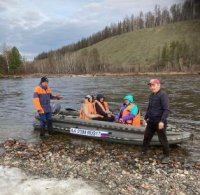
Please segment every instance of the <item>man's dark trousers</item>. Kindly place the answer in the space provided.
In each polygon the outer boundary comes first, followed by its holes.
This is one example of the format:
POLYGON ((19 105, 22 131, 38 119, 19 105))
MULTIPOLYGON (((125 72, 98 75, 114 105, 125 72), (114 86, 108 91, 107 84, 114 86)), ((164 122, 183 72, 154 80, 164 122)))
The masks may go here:
POLYGON ((143 145, 143 152, 146 153, 149 147, 151 141, 156 131, 160 142, 163 147, 163 153, 165 156, 169 156, 169 146, 166 134, 166 124, 165 124, 163 129, 158 129, 158 123, 160 122, 152 122, 148 121, 147 124, 147 125, 144 136, 143 145))
POLYGON ((47 125, 48 130, 49 134, 52 134, 52 115, 49 111, 49 113, 40 114, 40 124, 41 128, 40 132, 40 136, 44 136, 45 134, 45 126, 47 125))

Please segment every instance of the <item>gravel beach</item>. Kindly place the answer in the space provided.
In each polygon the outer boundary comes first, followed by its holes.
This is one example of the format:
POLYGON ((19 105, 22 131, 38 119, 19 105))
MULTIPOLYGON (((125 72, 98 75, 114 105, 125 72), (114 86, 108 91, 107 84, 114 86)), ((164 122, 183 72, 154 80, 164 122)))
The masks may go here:
POLYGON ((177 158, 177 151, 181 149, 173 149, 171 158, 169 164, 161 164, 159 157, 162 148, 157 148, 150 151, 146 158, 141 159, 137 157, 141 147, 136 147, 116 144, 112 144, 96 141, 92 141, 89 139, 85 139, 83 144, 78 142, 75 144, 67 139, 63 139, 62 136, 56 135, 38 143, 31 143, 20 140, 9 139, 0 144, 0 165, 7 167, 15 167, 19 168, 28 174, 45 178, 68 179, 83 179, 87 184, 95 186, 99 194, 122 194, 126 195, 135 194, 156 194, 169 195, 200 194, 200 161, 197 161, 191 164, 187 164, 184 159, 183 151, 179 152, 182 157, 177 158))

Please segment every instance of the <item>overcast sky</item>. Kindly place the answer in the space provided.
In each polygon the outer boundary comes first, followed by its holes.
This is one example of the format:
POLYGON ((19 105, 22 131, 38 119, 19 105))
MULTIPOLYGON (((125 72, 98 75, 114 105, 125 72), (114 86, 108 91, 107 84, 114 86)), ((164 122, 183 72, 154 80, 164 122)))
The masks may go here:
POLYGON ((140 11, 146 12, 153 10, 156 3, 162 7, 169 7, 174 3, 184 2, 181 0, 31 0, 0 0, 0 47, 5 43, 10 46, 16 46, 24 57, 31 60, 32 58, 43 51, 48 51, 52 49, 56 49, 68 44, 75 42, 96 32, 102 29, 107 25, 121 20, 125 17, 134 14, 136 17, 140 11))

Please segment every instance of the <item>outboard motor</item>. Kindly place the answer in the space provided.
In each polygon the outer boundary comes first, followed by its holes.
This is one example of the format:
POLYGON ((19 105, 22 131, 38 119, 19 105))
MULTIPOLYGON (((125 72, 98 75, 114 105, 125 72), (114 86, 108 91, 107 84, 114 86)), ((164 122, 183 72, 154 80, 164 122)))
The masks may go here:
POLYGON ((61 105, 59 104, 52 103, 51 106, 52 115, 53 114, 58 114, 59 113, 61 109, 61 105))

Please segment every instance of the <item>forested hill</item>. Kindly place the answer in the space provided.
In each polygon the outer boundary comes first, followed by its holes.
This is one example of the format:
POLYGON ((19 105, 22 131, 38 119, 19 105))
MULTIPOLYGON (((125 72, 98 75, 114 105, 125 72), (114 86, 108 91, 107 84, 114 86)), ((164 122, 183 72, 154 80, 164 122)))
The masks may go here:
POLYGON ((179 71, 179 70, 183 71, 188 68, 190 68, 189 65, 194 64, 198 62, 200 68, 200 61, 199 57, 200 51, 200 20, 194 20, 192 21, 186 21, 170 24, 160 27, 143 29, 117 36, 107 39, 87 48, 81 50, 82 53, 87 50, 88 52, 96 48, 100 56, 104 56, 114 68, 122 71, 128 68, 132 71, 146 71, 149 67, 152 71, 156 69, 161 69, 179 71), (187 67, 179 67, 184 64, 187 67))
POLYGON ((159 5, 155 5, 154 10, 146 13, 142 12, 137 16, 132 15, 119 22, 106 27, 101 31, 95 33, 88 38, 84 38, 76 43, 66 46, 54 51, 44 52, 36 56, 32 64, 26 67, 26 72, 31 73, 39 72, 46 73, 62 73, 79 74, 107 72, 120 72, 175 71, 198 71, 200 62, 199 56, 200 46, 199 36, 200 30, 200 1, 196 0, 186 0, 179 4, 173 4, 169 9, 160 7, 159 5))
POLYGON ((88 47, 105 39, 140 29, 157 27, 172 23, 189 20, 200 19, 200 0, 186 0, 181 3, 171 5, 170 9, 165 8, 161 8, 159 5, 155 5, 154 10, 143 14, 142 10, 139 15, 135 17, 133 14, 131 16, 124 18, 124 20, 117 22, 119 23, 114 23, 109 26, 107 26, 102 30, 93 34, 86 38, 84 38, 77 42, 63 47, 54 51, 44 52, 35 57, 36 60, 41 59, 47 58, 54 53, 64 54, 68 52, 72 52, 88 47))
POLYGON ((84 38, 77 42, 63 47, 54 51, 49 48, 50 51, 41 53, 34 58, 33 62, 26 61, 21 55, 18 49, 14 46, 10 47, 4 46, 1 54, 0 52, 0 74, 19 74, 42 73, 47 74, 49 73, 58 74, 62 73, 67 74, 92 74, 109 72, 114 73, 125 72, 123 73, 132 72, 179 71, 186 72, 190 71, 195 72, 200 71, 200 0, 185 0, 181 3, 172 5, 168 8, 162 8, 158 5, 155 5, 154 9, 144 14, 142 10, 138 16, 131 15, 116 23, 106 26, 100 31, 95 33, 88 37, 84 38))
POLYGON ((54 53, 45 59, 37 60, 29 67, 32 69, 27 71, 31 72, 54 73, 76 73, 80 74, 106 72, 136 72, 159 71, 200 71, 200 55, 199 57, 200 49, 200 19, 197 20, 191 20, 173 23, 163 26, 158 27, 141 29, 106 39, 93 45, 75 52, 68 52, 62 55, 59 53, 54 53))

